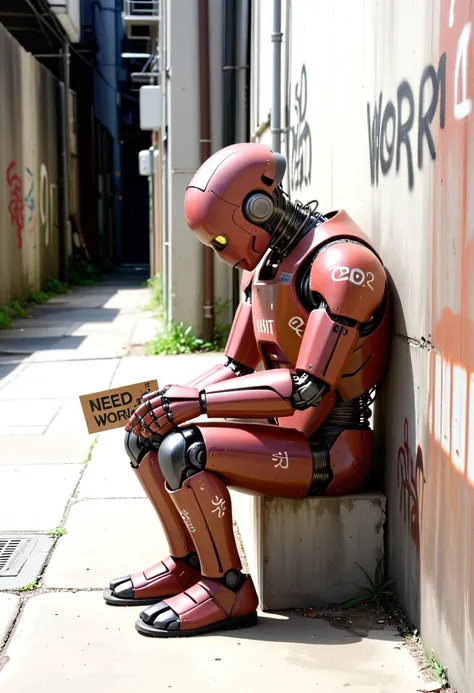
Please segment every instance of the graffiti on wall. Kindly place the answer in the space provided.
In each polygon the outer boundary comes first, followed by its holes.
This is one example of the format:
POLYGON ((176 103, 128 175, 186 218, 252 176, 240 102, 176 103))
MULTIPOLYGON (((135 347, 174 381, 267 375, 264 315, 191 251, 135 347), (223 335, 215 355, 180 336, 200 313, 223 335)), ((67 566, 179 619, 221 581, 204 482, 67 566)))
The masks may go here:
POLYGON ((9 212, 11 225, 15 227, 16 233, 17 248, 21 250, 23 241, 22 236, 24 225, 24 203, 22 191, 22 181, 20 176, 17 171, 17 166, 16 161, 12 160, 9 164, 6 170, 6 179, 9 192, 8 210, 9 212))
POLYGON ((459 120, 467 117, 472 109, 472 101, 468 94, 468 83, 467 66, 469 45, 471 37, 472 26, 469 21, 460 32, 455 55, 448 55, 446 51, 441 55, 437 66, 430 64, 423 70, 420 80, 413 86, 406 80, 401 81, 397 89, 396 98, 386 100, 382 90, 373 106, 367 102, 367 119, 371 184, 376 187, 379 182, 379 172, 386 177, 394 168, 397 174, 402 170, 406 170, 408 190, 413 190, 415 166, 421 171, 428 162, 436 159, 435 140, 432 133, 436 113, 438 112, 440 130, 444 129, 446 120, 447 95, 446 84, 447 74, 453 77, 453 100, 448 106, 453 109, 454 117, 459 120))
POLYGON ((312 152, 312 143, 310 126, 306 119, 307 100, 308 92, 306 67, 303 63, 299 80, 295 85, 293 109, 296 115, 294 125, 290 127, 291 141, 291 181, 293 188, 297 190, 310 184, 311 180, 312 152))
POLYGON ((24 199, 27 210, 27 225, 30 231, 32 231, 34 227, 35 215, 34 183, 34 173, 26 166, 27 184, 27 194, 24 199))
MULTIPOLYGON (((6 179, 9 192, 9 198, 8 207, 11 225, 15 228, 17 247, 20 251, 23 247, 23 231, 25 227, 31 232, 35 229, 36 220, 35 178, 34 172, 26 166, 24 180, 19 174, 16 161, 12 160, 6 170, 6 179), (26 195, 23 197, 23 186, 25 182, 26 195)), ((55 220, 55 212, 57 200, 57 186, 49 181, 48 169, 43 162, 40 167, 39 208, 39 214, 41 226, 44 230, 44 243, 48 247, 55 220)))
POLYGON ((424 481, 423 458, 421 447, 417 447, 416 457, 414 462, 412 452, 409 441, 409 430, 408 419, 404 420, 404 441, 398 450, 397 471, 397 479, 399 491, 400 506, 400 510, 403 514, 403 518, 405 523, 409 524, 412 538, 418 552, 420 547, 420 542, 422 510, 422 505, 424 481))

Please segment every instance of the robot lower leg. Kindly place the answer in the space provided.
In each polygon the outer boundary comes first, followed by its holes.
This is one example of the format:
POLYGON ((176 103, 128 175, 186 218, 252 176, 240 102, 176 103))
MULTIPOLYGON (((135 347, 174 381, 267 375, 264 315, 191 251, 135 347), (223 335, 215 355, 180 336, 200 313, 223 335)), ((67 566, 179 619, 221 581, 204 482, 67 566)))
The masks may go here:
POLYGON ((104 596, 106 603, 116 606, 130 606, 140 604, 153 604, 159 599, 177 594, 200 579, 199 561, 192 538, 168 494, 165 490, 165 480, 159 467, 157 453, 147 441, 139 439, 132 434, 126 434, 125 445, 132 467, 160 519, 168 542, 170 554, 156 564, 142 571, 111 580, 104 596))

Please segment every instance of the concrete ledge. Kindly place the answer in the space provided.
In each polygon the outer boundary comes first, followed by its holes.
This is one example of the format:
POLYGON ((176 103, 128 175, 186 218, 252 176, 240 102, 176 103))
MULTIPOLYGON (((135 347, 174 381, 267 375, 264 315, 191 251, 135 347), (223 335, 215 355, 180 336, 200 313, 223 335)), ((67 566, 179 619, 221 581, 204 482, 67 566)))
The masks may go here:
POLYGON ((339 603, 356 595, 358 590, 355 584, 366 585, 366 579, 356 562, 360 564, 372 578, 378 561, 384 553, 385 495, 377 493, 371 493, 333 498, 309 498, 298 500, 252 496, 232 489, 233 517, 244 548, 246 564, 254 579, 263 610, 316 607, 331 603, 339 603))

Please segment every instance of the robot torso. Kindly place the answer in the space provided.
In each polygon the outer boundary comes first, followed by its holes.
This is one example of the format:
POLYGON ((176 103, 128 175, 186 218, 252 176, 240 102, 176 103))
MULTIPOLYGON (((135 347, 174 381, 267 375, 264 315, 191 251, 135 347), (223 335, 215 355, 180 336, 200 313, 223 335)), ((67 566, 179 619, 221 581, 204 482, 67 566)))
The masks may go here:
MULTIPOLYGON (((250 290, 254 331, 263 366, 266 370, 278 368, 295 368, 304 331, 310 312, 315 308, 309 287, 309 275, 312 263, 321 250, 337 240, 362 243, 376 253, 366 235, 343 210, 330 218, 307 233, 280 265, 271 267, 271 251, 268 251, 253 273, 250 290)), ((389 348, 390 330, 388 290, 386 299, 376 315, 367 324, 360 327, 360 337, 344 372, 333 401, 355 399, 371 390, 380 379, 387 365, 389 348)), ((342 281, 352 282, 355 287, 370 283, 371 278, 358 268, 345 266, 342 262, 330 270, 327 279, 327 300, 335 283, 342 281)), ((317 427, 319 417, 312 407, 312 411, 297 412, 288 420, 280 419, 279 424, 305 429, 317 427)))

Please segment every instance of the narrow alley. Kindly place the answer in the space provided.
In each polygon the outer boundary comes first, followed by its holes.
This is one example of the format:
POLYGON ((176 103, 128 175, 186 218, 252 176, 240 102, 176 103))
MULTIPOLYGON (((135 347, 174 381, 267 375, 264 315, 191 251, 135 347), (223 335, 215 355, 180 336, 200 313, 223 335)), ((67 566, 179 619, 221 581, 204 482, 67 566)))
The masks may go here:
POLYGON ((123 431, 119 429, 94 436, 88 436, 78 395, 152 378, 183 383, 223 358, 220 354, 160 357, 134 356, 156 329, 156 322, 145 308, 150 292, 142 287, 143 276, 125 272, 92 287, 82 288, 31 310, 32 317, 16 321, 12 330, 2 332, 0 340, 1 365, 0 404, 1 417, 0 512, 1 538, 34 539, 36 543, 17 578, 2 578, 0 589, 0 644, 7 642, 0 652, 0 688, 3 693, 27 693, 33 684, 37 693, 71 693, 111 689, 118 693, 158 684, 161 690, 263 690, 286 691, 295 679, 303 690, 319 689, 339 693, 348 689, 381 693, 416 692, 422 676, 394 628, 376 624, 365 632, 335 627, 322 619, 303 618, 299 612, 261 614, 258 627, 200 638, 163 642, 138 636, 133 625, 139 609, 106 607, 101 593, 111 577, 153 564, 167 553, 164 535, 150 505, 131 471, 123 449, 123 431))

